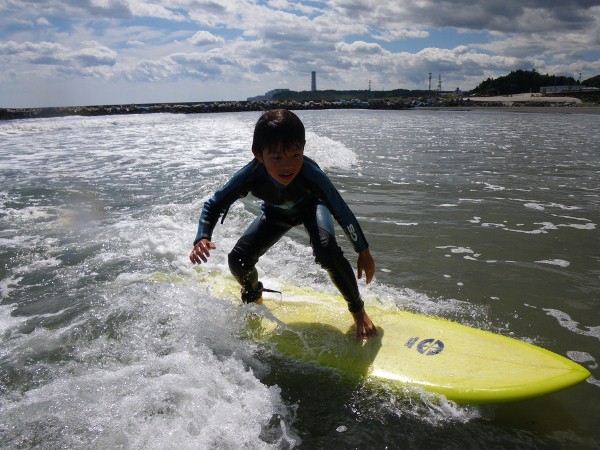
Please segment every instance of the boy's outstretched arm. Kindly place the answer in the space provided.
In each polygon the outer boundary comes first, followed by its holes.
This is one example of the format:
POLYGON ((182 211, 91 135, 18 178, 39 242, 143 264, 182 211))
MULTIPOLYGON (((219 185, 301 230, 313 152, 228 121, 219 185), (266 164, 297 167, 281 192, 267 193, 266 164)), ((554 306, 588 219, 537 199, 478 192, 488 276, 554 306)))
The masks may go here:
MULTIPOLYGON (((376 327, 371 320, 363 308, 361 311, 352 313, 356 328, 356 338, 362 340, 367 339, 378 334, 376 327)), ((375 263, 368 247, 359 253, 357 263, 357 275, 358 279, 361 279, 364 271, 367 285, 371 282, 375 273, 375 263)))
POLYGON ((197 242, 189 256, 190 260, 193 264, 201 264, 202 262, 206 263, 207 259, 210 255, 210 250, 215 250, 216 246, 212 242, 207 239, 202 239, 197 242))
POLYGON ((370 252, 369 248, 367 248, 358 253, 357 268, 357 278, 361 280, 363 272, 364 272, 366 276, 366 283, 369 284, 372 280, 375 273, 375 264, 370 252))

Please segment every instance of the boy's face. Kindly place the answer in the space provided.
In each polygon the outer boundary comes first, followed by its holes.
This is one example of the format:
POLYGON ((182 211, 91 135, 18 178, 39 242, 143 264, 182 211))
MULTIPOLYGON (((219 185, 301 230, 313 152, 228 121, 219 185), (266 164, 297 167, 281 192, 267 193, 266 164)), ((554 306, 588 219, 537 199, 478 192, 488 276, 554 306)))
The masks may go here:
POLYGON ((280 184, 287 185, 293 181, 300 171, 302 166, 304 147, 297 147, 286 152, 265 150, 262 155, 255 154, 255 158, 264 166, 268 174, 280 184))

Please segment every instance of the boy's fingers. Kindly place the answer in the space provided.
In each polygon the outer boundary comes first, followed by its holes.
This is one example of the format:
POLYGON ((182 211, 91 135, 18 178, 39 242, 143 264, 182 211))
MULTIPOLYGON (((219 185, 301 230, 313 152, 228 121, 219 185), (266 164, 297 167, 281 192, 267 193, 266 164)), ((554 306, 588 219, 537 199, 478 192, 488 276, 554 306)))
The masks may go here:
POLYGON ((201 264, 202 262, 206 263, 207 259, 210 255, 209 249, 216 249, 216 246, 212 242, 203 240, 198 242, 194 248, 190 255, 190 259, 192 263, 197 264, 201 264))
POLYGON ((363 267, 359 264, 357 268, 357 277, 358 279, 362 279, 363 275, 363 271, 366 278, 366 284, 368 284, 372 281, 375 271, 374 269, 363 269, 363 267))

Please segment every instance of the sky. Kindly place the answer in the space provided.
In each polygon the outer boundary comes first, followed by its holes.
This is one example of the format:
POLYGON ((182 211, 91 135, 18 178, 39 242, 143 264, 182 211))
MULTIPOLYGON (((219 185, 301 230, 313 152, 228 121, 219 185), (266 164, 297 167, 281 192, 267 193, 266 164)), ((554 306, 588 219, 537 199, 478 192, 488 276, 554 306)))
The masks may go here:
POLYGON ((14 108, 139 103, 224 101, 245 100, 273 89, 310 90, 312 70, 317 72, 317 89, 359 90, 366 89, 380 90, 429 88, 429 73, 432 88, 436 88, 441 77, 442 90, 471 90, 486 78, 504 76, 514 70, 537 70, 540 74, 564 75, 583 80, 600 74, 600 0, 302 0, 0 0, 0 108, 14 108))

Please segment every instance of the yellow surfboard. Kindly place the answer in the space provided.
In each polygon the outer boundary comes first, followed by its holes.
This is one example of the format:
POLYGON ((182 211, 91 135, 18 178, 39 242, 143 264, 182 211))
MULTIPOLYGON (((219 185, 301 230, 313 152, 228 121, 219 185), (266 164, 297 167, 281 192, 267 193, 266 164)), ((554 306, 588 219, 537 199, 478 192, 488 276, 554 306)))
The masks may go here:
POLYGON ((440 394, 453 401, 472 404, 508 402, 541 396, 567 388, 588 378, 591 372, 569 359, 537 346, 497 334, 469 327, 443 319, 398 310, 388 311, 368 305, 368 314, 378 327, 379 336, 362 342, 356 340, 352 321, 342 297, 298 290, 289 294, 287 289, 283 300, 264 300, 264 306, 269 309, 261 314, 261 336, 274 344, 280 352, 300 360, 424 388, 428 391, 440 394))
MULTIPOLYGON (((479 404, 516 401, 546 395, 572 386, 588 378, 591 374, 588 370, 571 360, 543 348, 501 335, 473 328, 443 319, 399 310, 384 310, 368 304, 367 312, 378 328, 379 336, 363 341, 356 341, 353 322, 342 297, 291 286, 285 288, 281 299, 263 299, 263 305, 249 305, 251 331, 254 338, 274 344, 280 352, 299 360, 423 388, 459 403, 479 404)), ((210 290, 238 302, 239 288, 234 280, 217 276, 218 282, 212 277, 210 290)))

